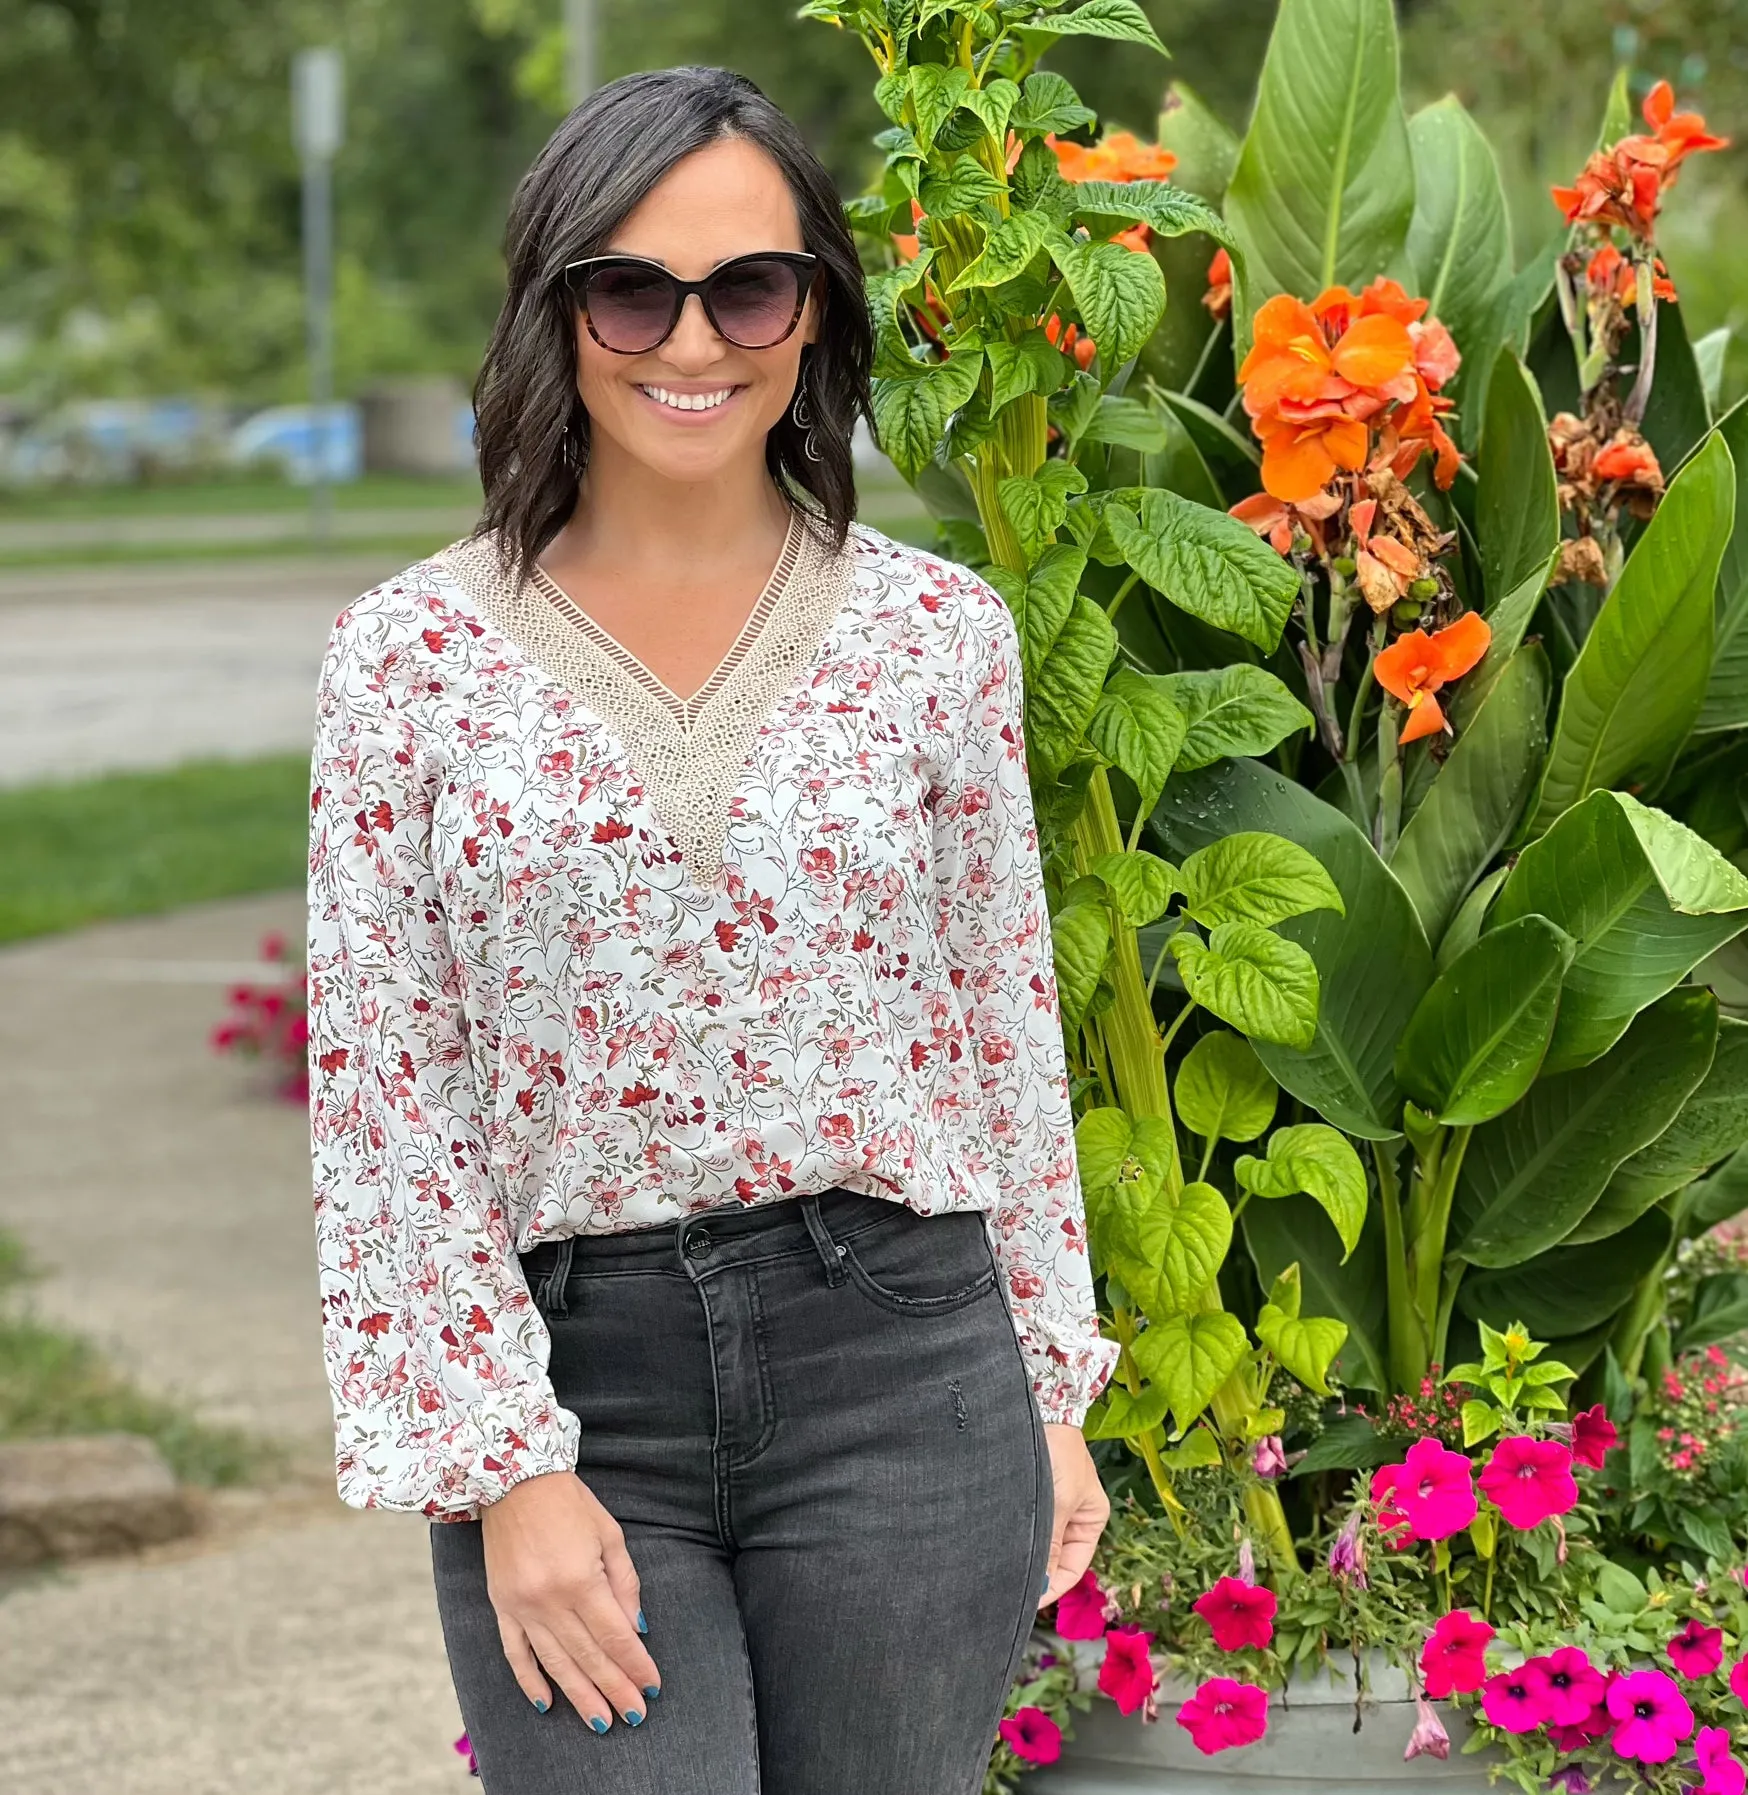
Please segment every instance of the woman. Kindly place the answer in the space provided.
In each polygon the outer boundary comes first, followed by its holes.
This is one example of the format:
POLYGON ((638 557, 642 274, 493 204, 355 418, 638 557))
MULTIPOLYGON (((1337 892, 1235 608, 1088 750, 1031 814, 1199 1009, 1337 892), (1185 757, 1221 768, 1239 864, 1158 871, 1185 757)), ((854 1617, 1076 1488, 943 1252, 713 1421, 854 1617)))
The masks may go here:
POLYGON ((1078 1426, 1110 1367, 1091 1301, 1048 928, 1024 759, 1017 634, 1002 600, 972 574, 855 524, 850 433, 865 408, 871 345, 860 272, 828 175, 753 85, 719 69, 681 68, 616 81, 570 115, 517 190, 508 232, 509 290, 476 391, 485 509, 481 532, 352 604, 337 620, 320 683, 311 862, 312 1117, 323 1299, 344 1498, 430 1516, 439 1608, 463 1714, 489 1795, 952 1795, 975 1788, 1035 1610, 1080 1578, 1108 1510, 1078 1426))

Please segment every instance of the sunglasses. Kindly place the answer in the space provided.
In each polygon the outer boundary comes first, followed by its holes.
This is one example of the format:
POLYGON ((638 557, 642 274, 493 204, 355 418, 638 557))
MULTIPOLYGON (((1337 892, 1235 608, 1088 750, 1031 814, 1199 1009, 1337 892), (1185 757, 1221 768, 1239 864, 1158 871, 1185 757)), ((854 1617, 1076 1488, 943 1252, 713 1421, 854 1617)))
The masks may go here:
POLYGON ((659 347, 675 330, 688 295, 697 294, 712 328, 728 343, 746 350, 770 349, 788 338, 798 325, 819 261, 812 253, 771 251, 748 254, 725 261, 699 281, 682 281, 657 262, 626 255, 596 256, 566 265, 562 275, 596 343, 619 355, 644 353, 659 347))

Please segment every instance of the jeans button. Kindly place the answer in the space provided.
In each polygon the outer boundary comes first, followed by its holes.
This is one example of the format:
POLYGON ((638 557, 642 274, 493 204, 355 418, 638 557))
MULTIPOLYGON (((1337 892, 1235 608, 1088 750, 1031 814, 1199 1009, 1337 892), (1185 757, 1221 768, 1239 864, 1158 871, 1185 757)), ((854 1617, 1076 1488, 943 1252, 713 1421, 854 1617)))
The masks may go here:
POLYGON ((713 1245, 712 1239, 706 1230, 698 1229, 688 1234, 684 1250, 687 1255, 697 1260, 709 1255, 713 1245))

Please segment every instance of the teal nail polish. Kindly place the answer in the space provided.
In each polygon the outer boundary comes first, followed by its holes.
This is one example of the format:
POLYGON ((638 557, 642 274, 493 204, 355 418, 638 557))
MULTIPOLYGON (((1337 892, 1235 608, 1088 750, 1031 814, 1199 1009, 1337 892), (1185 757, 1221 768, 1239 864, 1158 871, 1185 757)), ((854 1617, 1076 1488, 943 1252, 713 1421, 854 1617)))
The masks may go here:
POLYGON ((533 1704, 538 1712, 544 1714, 549 1710, 549 1703, 541 1699, 534 1699, 533 1704))
POLYGON ((598 1734, 606 1734, 610 1723, 605 1719, 597 1716, 590 1718, 589 1723, 593 1730, 598 1734))
POLYGON ((661 1690, 659 1685, 644 1686, 642 1691, 647 1699, 653 1700, 659 1698, 661 1694, 661 1690))
POLYGON ((648 1634, 648 1625, 644 1614, 640 1607, 635 1620, 637 1631, 641 1634, 648 1634))
POLYGON ((644 1716, 641 1711, 633 1709, 626 1711, 624 1717, 627 1724, 634 1727, 642 1724, 644 1716))

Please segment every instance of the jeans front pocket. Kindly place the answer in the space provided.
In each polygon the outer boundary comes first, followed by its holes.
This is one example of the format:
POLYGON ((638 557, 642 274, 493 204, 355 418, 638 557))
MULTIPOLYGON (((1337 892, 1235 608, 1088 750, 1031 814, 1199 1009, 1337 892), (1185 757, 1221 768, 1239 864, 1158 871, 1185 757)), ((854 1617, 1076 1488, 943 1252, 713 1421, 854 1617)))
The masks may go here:
POLYGON ((997 1272, 981 1212, 955 1212, 926 1218, 898 1205, 894 1214, 840 1243, 842 1260, 854 1284, 872 1301, 891 1312, 916 1317, 943 1316, 963 1308, 995 1289, 997 1272))

